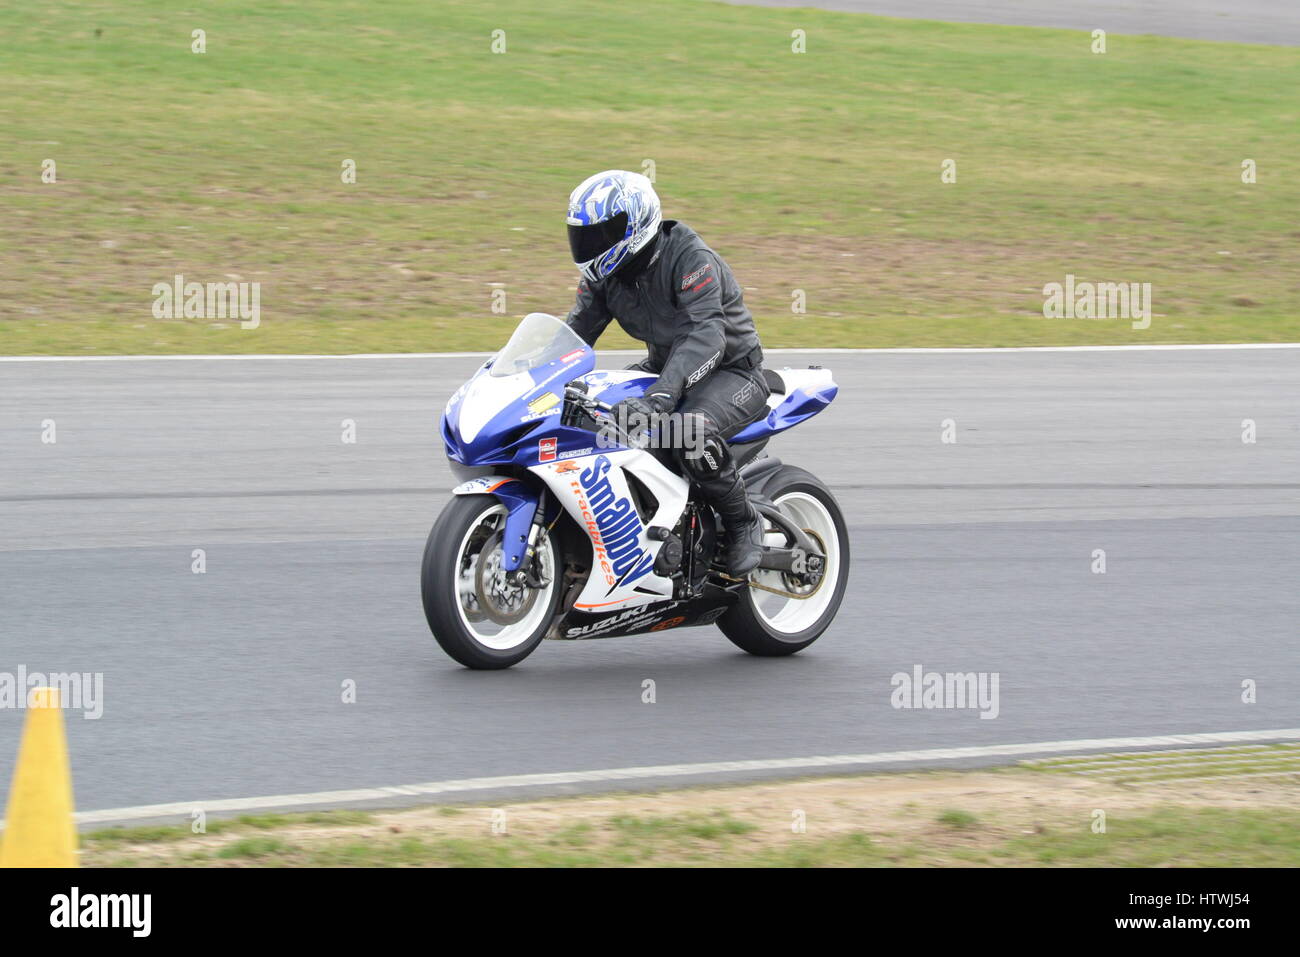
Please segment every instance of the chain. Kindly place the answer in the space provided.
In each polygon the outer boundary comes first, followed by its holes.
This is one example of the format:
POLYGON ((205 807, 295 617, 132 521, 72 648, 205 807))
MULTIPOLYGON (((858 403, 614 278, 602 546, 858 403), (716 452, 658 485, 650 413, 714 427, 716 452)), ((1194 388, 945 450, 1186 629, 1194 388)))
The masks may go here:
MULTIPOLYGON (((820 579, 815 587, 809 592, 805 594, 799 594, 759 583, 747 578, 738 578, 718 570, 719 577, 734 582, 747 584, 751 588, 778 595, 787 598, 797 600, 806 600, 818 592, 822 583, 820 579)), ((820 537, 810 529, 803 529, 816 540, 818 544, 822 545, 820 537)))
POLYGON ((751 588, 760 590, 796 600, 805 600, 817 591, 802 595, 758 583, 749 578, 741 579, 722 572, 716 572, 722 578, 734 582, 746 584, 751 588))

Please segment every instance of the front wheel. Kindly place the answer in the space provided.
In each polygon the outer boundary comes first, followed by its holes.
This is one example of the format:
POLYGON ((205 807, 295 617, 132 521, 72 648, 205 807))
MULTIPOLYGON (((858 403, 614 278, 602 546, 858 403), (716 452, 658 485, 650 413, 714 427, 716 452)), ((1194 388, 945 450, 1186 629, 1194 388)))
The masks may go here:
MULTIPOLYGON (((780 571, 758 569, 749 576, 750 585, 743 589, 735 605, 717 621, 720 628, 733 643, 750 654, 761 656, 781 656, 793 654, 813 643, 829 626, 838 611, 846 588, 849 568, 849 545, 847 529, 840 507, 827 487, 811 473, 793 466, 782 466, 764 485, 764 494, 789 518, 821 545, 825 557, 821 578, 814 586, 780 571)), ((787 547, 786 536, 768 523, 764 539, 768 546, 787 547)))
POLYGON ((557 581, 557 551, 551 534, 544 530, 537 540, 535 564, 542 588, 509 581, 503 568, 504 554, 502 544, 507 509, 491 495, 454 496, 434 525, 426 544, 421 573, 422 601, 429 627, 442 649, 460 664, 473 669, 504 669, 526 658, 542 640, 558 607, 561 590, 557 581))

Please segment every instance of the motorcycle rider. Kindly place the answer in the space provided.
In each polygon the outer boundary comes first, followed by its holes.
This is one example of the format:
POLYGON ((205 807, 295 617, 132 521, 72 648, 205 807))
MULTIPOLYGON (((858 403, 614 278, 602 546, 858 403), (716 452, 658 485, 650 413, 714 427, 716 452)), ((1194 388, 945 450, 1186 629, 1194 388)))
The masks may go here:
POLYGON ((581 273, 575 305, 565 321, 591 346, 613 318, 630 336, 648 344, 648 357, 633 367, 658 375, 642 397, 626 399, 614 406, 619 421, 649 421, 671 410, 692 418, 695 447, 680 457, 686 471, 721 518, 726 537, 723 561, 729 574, 742 577, 759 564, 763 521, 750 503, 726 440, 766 413, 770 391, 762 371, 762 352, 752 316, 743 301, 742 291, 726 262, 683 222, 662 219, 660 201, 647 177, 637 173, 612 169, 589 177, 570 195, 567 220, 571 254, 581 273))

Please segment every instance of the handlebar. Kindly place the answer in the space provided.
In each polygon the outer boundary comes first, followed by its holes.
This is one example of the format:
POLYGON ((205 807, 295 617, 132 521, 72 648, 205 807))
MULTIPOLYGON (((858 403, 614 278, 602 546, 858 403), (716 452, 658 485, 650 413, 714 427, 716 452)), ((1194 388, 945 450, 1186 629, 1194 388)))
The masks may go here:
POLYGON ((566 398, 571 399, 588 411, 597 412, 607 416, 612 415, 613 407, 589 396, 585 389, 580 388, 567 384, 565 390, 566 398))
POLYGON ((591 397, 584 388, 580 388, 570 384, 565 387, 566 399, 571 400, 594 418, 609 420, 609 425, 614 429, 619 441, 630 447, 642 447, 634 436, 630 436, 619 428, 614 415, 614 407, 591 397))

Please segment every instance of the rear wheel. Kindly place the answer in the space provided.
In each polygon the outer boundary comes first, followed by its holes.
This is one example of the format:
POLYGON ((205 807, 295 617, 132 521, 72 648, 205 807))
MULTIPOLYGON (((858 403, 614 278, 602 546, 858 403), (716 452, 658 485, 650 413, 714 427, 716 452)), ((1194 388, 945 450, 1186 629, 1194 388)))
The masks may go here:
MULTIPOLYGON (((749 653, 760 656, 781 656, 795 653, 815 641, 832 622, 840 606, 847 583, 849 564, 848 532, 841 510, 828 488, 815 476, 794 466, 782 466, 764 485, 764 494, 800 528, 805 530, 821 548, 825 564, 816 584, 786 572, 758 569, 749 575, 750 586, 743 589, 736 604, 717 621, 720 628, 733 643, 749 653)), ((766 522, 765 545, 789 547, 785 534, 766 522)))
POLYGON ((557 608, 561 591, 557 583, 555 542, 545 530, 537 541, 536 564, 542 588, 509 581, 503 567, 504 553, 501 545, 507 510, 495 497, 484 495, 455 496, 435 523, 427 541, 421 572, 422 601, 429 627, 443 650, 459 663, 473 669, 504 669, 526 658, 543 639, 557 608))

